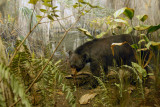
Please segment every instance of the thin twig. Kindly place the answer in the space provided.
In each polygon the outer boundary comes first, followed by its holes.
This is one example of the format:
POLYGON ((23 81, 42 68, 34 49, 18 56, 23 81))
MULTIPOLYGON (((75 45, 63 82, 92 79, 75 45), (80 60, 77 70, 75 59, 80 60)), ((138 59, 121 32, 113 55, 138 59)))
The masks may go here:
MULTIPOLYGON (((75 25, 79 20, 81 16, 82 15, 80 15, 75 23, 67 30, 65 32, 62 38, 59 42, 52 54, 48 61, 44 66, 37 76, 32 82, 28 88, 25 93, 27 93, 33 85, 37 79, 38 79, 45 69, 50 61, 51 61, 54 55, 54 54, 64 39, 69 31, 70 31, 71 28, 75 26, 75 25)), ((20 97, 16 102, 11 105, 10 107, 12 107, 16 104, 22 99, 20 97)))
MULTIPOLYGON (((74 15, 69 15, 71 16, 67 16, 67 17, 56 20, 53 21, 63 20, 73 16, 74 15)), ((52 21, 47 21, 45 22, 38 23, 40 24, 54 22, 52 21)))
POLYGON ((34 7, 33 11, 31 15, 30 24, 30 28, 29 28, 31 32, 31 28, 33 17, 34 12, 35 8, 35 4, 34 7))
MULTIPOLYGON (((33 85, 37 79, 38 79, 45 69, 50 61, 51 61, 56 51, 66 36, 67 34, 71 29, 72 28, 76 25, 82 15, 82 13, 77 19, 75 23, 68 29, 66 30, 62 38, 59 42, 52 54, 48 61, 47 63, 46 61, 46 63, 42 69, 38 74, 35 79, 34 79, 30 85, 27 89, 25 93, 27 93, 33 85)), ((20 97, 17 101, 10 106, 8 107, 12 107, 16 104, 22 99, 20 97)), ((84 8, 85 10, 85 6, 82 10, 82 12, 84 8)))
POLYGON ((58 19, 57 16, 56 18, 58 22, 65 32, 66 32, 66 29, 65 28, 58 19))
POLYGON ((23 40, 15 50, 14 53, 10 59, 10 61, 8 65, 9 66, 10 66, 13 60, 13 59, 22 45, 28 37, 37 26, 43 18, 43 16, 38 22, 29 32, 23 40))
POLYGON ((0 84, 1 82, 1 81, 4 79, 0 79, 0 84))

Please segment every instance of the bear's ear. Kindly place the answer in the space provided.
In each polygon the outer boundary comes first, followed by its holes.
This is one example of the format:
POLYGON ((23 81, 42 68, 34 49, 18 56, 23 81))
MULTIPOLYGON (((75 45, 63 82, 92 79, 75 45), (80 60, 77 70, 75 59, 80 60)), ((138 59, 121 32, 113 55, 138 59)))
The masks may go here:
POLYGON ((69 53, 69 57, 70 56, 74 53, 71 51, 67 52, 69 53))

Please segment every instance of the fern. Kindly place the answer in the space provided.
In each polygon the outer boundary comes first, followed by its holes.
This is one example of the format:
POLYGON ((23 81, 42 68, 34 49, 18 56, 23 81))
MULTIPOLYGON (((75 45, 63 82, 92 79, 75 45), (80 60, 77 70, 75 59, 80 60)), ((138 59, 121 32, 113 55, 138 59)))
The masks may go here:
MULTIPOLYGON (((56 102, 50 102, 50 99, 55 99, 56 101, 55 96, 56 94, 55 93, 57 88, 62 87, 63 94, 64 93, 66 93, 66 98, 71 106, 74 107, 75 107, 76 104, 75 97, 73 94, 73 92, 76 90, 72 90, 70 86, 66 86, 65 82, 64 81, 64 75, 59 69, 59 63, 62 61, 60 60, 54 63, 56 64, 53 64, 53 62, 50 62, 46 68, 43 72, 43 74, 37 82, 38 82, 38 86, 40 90, 40 93, 43 97, 43 102, 40 103, 43 104, 45 106, 54 105, 52 104, 56 102), (46 103, 47 102, 49 103, 46 103)), ((34 59, 32 60, 33 66, 33 71, 39 71, 48 60, 49 59, 34 59)))
POLYGON ((54 67, 52 67, 52 72, 54 75, 54 77, 57 82, 57 84, 61 85, 62 86, 62 90, 65 94, 66 92, 66 98, 71 106, 74 107, 76 107, 76 103, 75 96, 74 97, 73 93, 76 89, 75 87, 74 90, 70 88, 72 87, 68 86, 64 83, 62 83, 62 82, 64 78, 63 74, 62 74, 58 68, 59 68, 58 64, 62 61, 60 60, 58 61, 54 64, 54 67))
POLYGON ((16 100, 19 96, 21 98, 22 104, 23 104, 27 107, 30 107, 30 104, 27 98, 26 97, 24 86, 21 84, 20 83, 15 77, 14 75, 10 74, 10 69, 6 67, 1 64, 0 65, 0 78, 5 81, 9 84, 10 84, 14 94, 15 94, 15 98, 16 100))
MULTIPOLYGON (((28 85, 28 80, 26 80, 26 77, 29 73, 31 66, 30 68, 32 60, 31 55, 29 51, 29 50, 25 44, 23 44, 23 45, 17 53, 15 57, 14 57, 12 62, 10 66, 11 71, 12 71, 11 73, 18 77, 22 77, 18 79, 21 79, 25 82, 23 83, 27 83, 28 85)), ((18 40, 16 42, 16 48, 20 43, 22 41, 18 40)))
POLYGON ((105 85, 101 79, 99 77, 93 76, 98 82, 101 87, 105 92, 107 89, 105 85))
POLYGON ((123 65, 123 66, 132 70, 136 75, 138 81, 140 85, 141 95, 142 93, 142 97, 144 100, 144 95, 143 84, 143 80, 142 82, 143 77, 146 77, 147 73, 146 75, 146 70, 141 67, 141 66, 136 63, 132 62, 132 67, 127 65, 123 65))
POLYGON ((2 95, 2 91, 0 87, 0 107, 6 107, 5 101, 2 95))
POLYGON ((8 59, 5 53, 5 49, 1 39, 1 36, 0 39, 0 62, 6 64, 7 64, 8 59))
POLYGON ((109 84, 105 84, 99 77, 93 76, 98 82, 101 88, 100 93, 100 94, 99 98, 96 98, 95 101, 96 102, 95 105, 98 106, 100 105, 96 105, 96 103, 101 104, 105 107, 105 106, 109 106, 110 107, 111 101, 112 97, 111 99, 110 93, 111 93, 109 89, 109 84))
POLYGON ((69 102, 69 103, 72 107, 76 107, 76 99, 75 101, 76 98, 73 94, 74 91, 76 91, 76 88, 73 90, 68 86, 64 84, 60 84, 62 85, 62 91, 65 93, 67 93, 66 98, 69 102))
MULTIPOLYGON (((29 9, 29 8, 24 6, 24 7, 19 8, 19 9, 22 14, 26 19, 30 19, 33 11, 31 10, 33 9, 29 9)), ((37 23, 37 19, 35 13, 33 15, 33 21, 32 19, 31 25, 34 25, 34 23, 37 23)))
POLYGON ((66 98, 71 106, 74 107, 76 107, 76 99, 75 101, 76 98, 73 94, 73 92, 77 91, 76 90, 75 86, 74 89, 71 89, 71 87, 66 85, 67 84, 63 83, 62 82, 64 78, 63 74, 58 70, 58 66, 59 68, 58 64, 62 61, 60 60, 58 61, 54 64, 54 69, 51 71, 55 74, 54 78, 57 80, 58 84, 60 84, 62 87, 62 91, 65 93, 67 93, 66 98))

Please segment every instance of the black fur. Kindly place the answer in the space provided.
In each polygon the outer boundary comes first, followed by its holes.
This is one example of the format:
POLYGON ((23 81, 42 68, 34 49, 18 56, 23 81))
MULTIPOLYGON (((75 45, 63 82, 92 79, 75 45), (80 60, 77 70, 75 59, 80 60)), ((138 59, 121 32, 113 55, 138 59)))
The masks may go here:
POLYGON ((100 67, 101 65, 103 69, 106 74, 108 73, 108 66, 114 65, 113 64, 113 60, 114 58, 118 66, 125 64, 130 65, 131 63, 136 61, 135 56, 135 50, 129 45, 131 45, 138 42, 140 40, 139 37, 135 36, 127 35, 123 34, 125 35, 110 36, 105 38, 97 39, 95 39, 91 41, 89 41, 79 47, 73 52, 69 52, 69 59, 70 65, 72 68, 76 68, 77 71, 79 71, 84 68, 84 67, 86 63, 90 63, 90 69, 94 76, 100 76, 100 67), (121 46, 115 46, 114 49, 114 56, 113 56, 111 48, 111 44, 114 43, 121 43, 126 41, 127 43, 121 46))

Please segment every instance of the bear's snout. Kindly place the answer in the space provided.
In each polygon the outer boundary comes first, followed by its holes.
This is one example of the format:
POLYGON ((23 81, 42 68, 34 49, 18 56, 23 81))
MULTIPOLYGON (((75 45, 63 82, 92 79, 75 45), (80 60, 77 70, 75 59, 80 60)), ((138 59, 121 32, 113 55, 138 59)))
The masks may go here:
POLYGON ((78 71, 74 68, 71 68, 71 76, 76 76, 77 72, 78 71))

